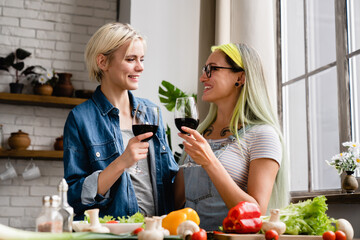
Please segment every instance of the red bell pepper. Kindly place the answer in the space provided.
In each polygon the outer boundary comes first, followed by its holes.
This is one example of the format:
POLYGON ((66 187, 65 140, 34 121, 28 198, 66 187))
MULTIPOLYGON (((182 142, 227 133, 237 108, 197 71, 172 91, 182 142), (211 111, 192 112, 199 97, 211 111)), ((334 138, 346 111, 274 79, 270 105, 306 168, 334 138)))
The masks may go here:
POLYGON ((228 215, 223 221, 223 227, 224 231, 228 232, 245 233, 254 233, 259 232, 262 226, 261 213, 259 208, 256 204, 248 202, 242 201, 234 207, 229 210, 228 215))

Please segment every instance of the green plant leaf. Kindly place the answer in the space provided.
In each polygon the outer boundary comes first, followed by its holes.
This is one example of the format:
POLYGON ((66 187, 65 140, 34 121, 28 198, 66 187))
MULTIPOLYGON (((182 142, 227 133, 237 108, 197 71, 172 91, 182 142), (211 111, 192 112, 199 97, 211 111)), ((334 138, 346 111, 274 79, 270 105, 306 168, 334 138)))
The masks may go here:
POLYGON ((31 53, 23 49, 19 48, 17 49, 16 50, 16 57, 20 60, 22 60, 30 56, 31 54, 31 53))
POLYGON ((9 71, 8 68, 2 65, 0 65, 0 70, 9 71))
POLYGON ((24 67, 24 62, 19 62, 14 64, 13 63, 12 67, 19 71, 23 69, 24 67))
POLYGON ((13 64, 15 59, 15 54, 13 53, 8 54, 6 57, 5 57, 3 62, 1 62, 1 66, 2 65, 8 68, 9 67, 13 64))
POLYGON ((21 75, 23 75, 27 76, 28 74, 32 74, 36 73, 33 71, 35 67, 36 66, 31 66, 29 67, 28 67, 24 70, 22 71, 21 75))
POLYGON ((160 87, 159 85, 159 98, 161 103, 163 103, 166 108, 171 112, 173 111, 175 106, 176 100, 176 98, 180 97, 184 97, 188 96, 187 94, 169 82, 168 82, 164 80, 161 83, 160 87))

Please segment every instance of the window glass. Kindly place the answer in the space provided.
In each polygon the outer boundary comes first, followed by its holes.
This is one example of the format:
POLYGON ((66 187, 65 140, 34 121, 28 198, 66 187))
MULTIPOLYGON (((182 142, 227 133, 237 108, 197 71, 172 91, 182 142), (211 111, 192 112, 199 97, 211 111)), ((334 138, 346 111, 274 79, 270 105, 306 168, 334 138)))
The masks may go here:
POLYGON ((360 49, 360 1, 358 0, 348 0, 347 5, 349 6, 348 9, 348 35, 349 51, 350 53, 359 49, 360 49))
MULTIPOLYGON (((318 68, 328 64, 336 60, 336 49, 335 26, 335 17, 334 0, 318 0, 314 1, 306 1, 307 5, 307 23, 308 55, 308 71, 310 72, 318 68)), ((293 30, 298 32, 298 29, 293 30)))
POLYGON ((284 107, 284 128, 285 138, 288 149, 288 155, 290 162, 290 187, 291 191, 308 191, 308 162, 307 139, 306 116, 306 97, 304 79, 287 86, 283 87, 284 107))
POLYGON ((319 73, 309 78, 309 106, 310 140, 312 167, 312 186, 314 190, 335 189, 340 187, 340 178, 336 170, 325 162, 325 160, 331 160, 331 157, 339 153, 339 138, 338 115, 337 84, 337 75, 336 66, 325 71, 319 73))
POLYGON ((281 23, 282 33, 282 48, 283 82, 287 82, 287 81, 299 76, 303 75, 305 71, 305 63, 304 32, 304 27, 303 4, 303 0, 295 0, 289 1, 283 0, 281 3, 281 11, 282 19, 281 23))

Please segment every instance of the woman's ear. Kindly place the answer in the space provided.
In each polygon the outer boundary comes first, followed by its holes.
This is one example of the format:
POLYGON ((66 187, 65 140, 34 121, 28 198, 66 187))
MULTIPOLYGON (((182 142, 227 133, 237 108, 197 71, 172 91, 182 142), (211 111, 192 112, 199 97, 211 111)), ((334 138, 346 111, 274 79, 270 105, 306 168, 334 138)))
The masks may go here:
POLYGON ((244 85, 245 83, 246 77, 245 72, 240 72, 239 75, 237 82, 241 85, 244 85))
POLYGON ((99 54, 96 59, 97 66, 102 70, 104 71, 107 70, 108 63, 107 61, 107 57, 104 55, 103 54, 99 54))

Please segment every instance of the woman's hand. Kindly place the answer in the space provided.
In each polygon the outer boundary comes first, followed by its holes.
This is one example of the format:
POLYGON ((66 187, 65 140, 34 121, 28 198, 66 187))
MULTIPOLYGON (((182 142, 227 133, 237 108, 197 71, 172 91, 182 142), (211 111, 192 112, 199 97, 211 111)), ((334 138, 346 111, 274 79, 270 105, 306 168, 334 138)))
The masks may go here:
POLYGON ((152 131, 137 136, 130 139, 126 148, 122 155, 117 158, 116 160, 111 163, 99 174, 98 181, 98 193, 104 195, 121 175, 125 170, 126 168, 130 168, 133 165, 138 161, 147 157, 148 150, 149 146, 149 142, 140 142, 143 140, 153 135, 152 131))
POLYGON ((185 140, 183 143, 184 147, 184 151, 198 164, 205 168, 211 164, 217 159, 214 154, 210 146, 206 140, 200 133, 193 129, 186 127, 182 126, 182 130, 189 134, 186 134, 178 133, 178 137, 179 136, 185 140))
POLYGON ((151 132, 146 132, 148 133, 141 134, 130 139, 126 148, 122 155, 122 160, 123 160, 125 164, 125 168, 129 168, 130 167, 140 160, 146 158, 148 153, 149 143, 147 142, 143 142, 141 141, 152 136, 154 134, 151 132))

